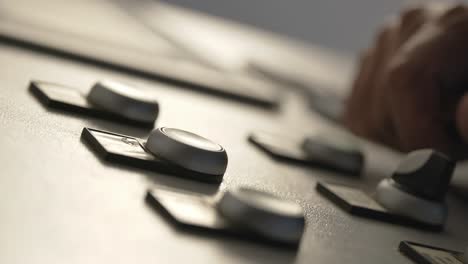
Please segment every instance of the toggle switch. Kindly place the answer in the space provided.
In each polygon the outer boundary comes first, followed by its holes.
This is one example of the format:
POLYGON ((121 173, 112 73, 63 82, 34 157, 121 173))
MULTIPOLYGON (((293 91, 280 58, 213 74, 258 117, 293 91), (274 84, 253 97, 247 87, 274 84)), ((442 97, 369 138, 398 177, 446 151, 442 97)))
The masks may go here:
POLYGON ((390 211, 430 224, 437 225, 444 225, 448 211, 444 201, 455 166, 455 162, 445 155, 429 149, 415 151, 409 154, 400 164, 397 169, 393 174, 391 178, 382 180, 377 187, 376 196, 376 200, 383 206, 390 211))
POLYGON ((154 171, 193 179, 199 181, 214 183, 218 183, 222 181, 228 162, 227 154, 224 148, 218 144, 190 132, 178 129, 162 127, 155 130, 151 133, 147 141, 133 137, 95 129, 88 128, 84 128, 82 132, 82 138, 99 157, 110 162, 154 171))
POLYGON ((335 135, 317 135, 306 138, 302 144, 302 148, 306 154, 306 155, 309 160, 313 160, 339 168, 343 171, 354 172, 359 175, 364 166, 364 155, 358 144, 353 141, 351 137, 342 136, 338 133, 335 135))
POLYGON ((459 264, 468 263, 466 260, 467 256, 466 252, 462 252, 443 248, 407 241, 402 241, 399 245, 399 251, 417 264, 459 264))
POLYGON ((210 232, 221 235, 227 235, 250 241, 255 241, 297 249, 302 237, 305 223, 303 209, 296 203, 279 198, 268 193, 244 187, 237 187, 215 196, 210 196, 159 187, 154 187, 147 192, 146 202, 162 216, 177 228, 191 229, 196 230, 198 234, 203 234, 199 231, 210 232))
POLYGON ((159 105, 157 101, 141 91, 131 86, 117 82, 108 80, 96 82, 87 96, 88 101, 95 106, 121 116, 144 123, 154 123, 158 115, 159 109, 159 105))
POLYGON ((291 242, 300 240, 303 232, 305 222, 302 208, 296 203, 278 198, 270 194, 247 188, 236 188, 226 192, 218 204, 218 210, 223 216, 236 225, 238 225, 274 240, 287 241, 291 242))
POLYGON ((44 105, 49 108, 74 113, 84 114, 89 116, 147 128, 153 128, 159 112, 159 104, 154 98, 150 99, 148 95, 133 87, 113 81, 100 81, 95 84, 87 95, 82 93, 79 89, 49 82, 39 81, 32 81, 29 88, 32 94, 44 105))
POLYGON ((361 149, 353 137, 343 133, 327 131, 311 136, 307 137, 303 140, 295 140, 285 137, 263 132, 259 132, 251 133, 248 138, 250 143, 276 160, 282 162, 302 165, 339 172, 347 176, 359 176, 364 168, 364 155, 361 149))
POLYGON ((444 201, 455 166, 455 162, 449 159, 446 155, 430 149, 425 149, 412 152, 403 160, 389 178, 384 179, 378 184, 374 197, 369 196, 358 189, 346 186, 332 184, 318 183, 316 189, 323 195, 340 207, 352 214, 375 219, 434 230, 442 230, 449 212, 444 201))

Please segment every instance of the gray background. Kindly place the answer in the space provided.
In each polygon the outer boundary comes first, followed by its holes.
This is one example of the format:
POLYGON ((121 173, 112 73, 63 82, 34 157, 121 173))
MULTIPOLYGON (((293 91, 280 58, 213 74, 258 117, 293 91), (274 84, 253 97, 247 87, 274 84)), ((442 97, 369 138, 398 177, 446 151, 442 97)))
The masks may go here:
POLYGON ((296 0, 291 1, 277 0, 238 0, 232 1, 206 0, 202 1, 184 0, 171 0, 170 2, 250 24, 266 29, 325 46, 347 53, 353 54, 367 45, 374 32, 386 17, 398 11, 406 5, 423 1, 393 0, 296 0))

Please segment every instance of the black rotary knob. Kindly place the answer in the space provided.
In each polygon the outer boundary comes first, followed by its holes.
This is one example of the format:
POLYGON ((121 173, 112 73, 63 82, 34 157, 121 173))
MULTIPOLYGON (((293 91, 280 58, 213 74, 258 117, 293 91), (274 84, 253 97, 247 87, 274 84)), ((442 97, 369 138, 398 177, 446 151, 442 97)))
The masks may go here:
POLYGON ((448 156, 434 150, 427 149, 411 152, 400 164, 392 176, 392 179, 404 190, 415 195, 429 200, 440 201, 444 199, 455 167, 455 162, 451 160, 448 156))

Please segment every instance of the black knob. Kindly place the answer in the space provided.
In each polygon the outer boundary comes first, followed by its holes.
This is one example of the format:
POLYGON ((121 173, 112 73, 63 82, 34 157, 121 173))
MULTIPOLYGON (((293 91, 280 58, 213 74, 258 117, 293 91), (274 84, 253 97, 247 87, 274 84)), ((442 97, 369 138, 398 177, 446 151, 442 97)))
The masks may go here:
POLYGON ((442 201, 446 194, 455 166, 455 162, 451 160, 448 156, 434 150, 428 149, 424 149, 412 152, 402 161, 392 176, 392 178, 399 188, 400 188, 407 192, 426 199, 436 201, 442 201))

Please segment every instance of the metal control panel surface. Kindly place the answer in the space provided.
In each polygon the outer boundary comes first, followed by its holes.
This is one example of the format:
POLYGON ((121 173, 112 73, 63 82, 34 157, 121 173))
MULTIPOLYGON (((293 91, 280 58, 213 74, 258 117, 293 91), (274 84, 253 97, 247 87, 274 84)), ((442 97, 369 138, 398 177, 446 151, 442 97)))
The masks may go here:
MULTIPOLYGON (((0 43, 0 163, 2 167, 0 177, 0 263, 214 263, 305 263, 398 264, 412 263, 397 250, 400 241, 407 240, 457 250, 463 249, 468 238, 468 210, 465 200, 451 191, 448 196, 450 214, 445 230, 441 232, 430 232, 349 215, 315 191, 317 181, 323 181, 357 186, 371 193, 378 181, 391 173, 400 157, 386 149, 364 142, 368 164, 362 177, 347 177, 337 173, 322 170, 279 163, 252 146, 247 139, 251 131, 263 131, 301 138, 320 129, 337 129, 334 125, 310 111, 301 97, 293 93, 287 93, 279 111, 273 111, 183 89, 175 89, 171 85, 82 62, 75 61, 9 44, 0 43), (228 168, 221 185, 204 184, 166 174, 106 163, 97 158, 80 139, 83 128, 88 127, 144 138, 149 131, 110 121, 46 109, 28 90, 30 79, 48 80, 77 87, 90 87, 97 79, 113 79, 138 85, 141 89, 158 98, 161 109, 156 125, 182 128, 208 137, 224 146, 229 156, 228 168), (206 236, 199 232, 183 232, 170 225, 144 203, 146 191, 155 185, 211 195, 236 186, 246 186, 270 192, 280 197, 298 202, 306 212, 306 229, 298 250, 292 251, 266 245, 219 236, 206 236)), ((456 173, 463 176, 462 170, 456 173)))

